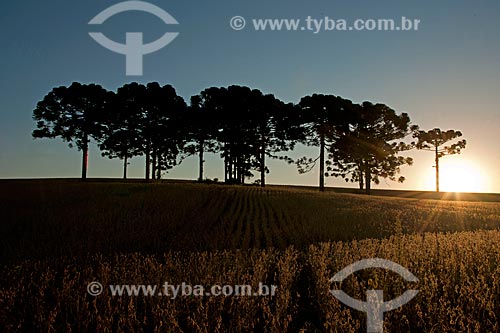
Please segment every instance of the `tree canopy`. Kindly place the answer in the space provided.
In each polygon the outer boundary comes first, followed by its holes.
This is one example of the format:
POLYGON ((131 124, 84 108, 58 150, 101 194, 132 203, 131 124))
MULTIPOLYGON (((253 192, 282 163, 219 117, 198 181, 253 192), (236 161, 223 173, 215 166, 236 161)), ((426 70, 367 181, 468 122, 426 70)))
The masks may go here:
POLYGON ((439 183, 439 159, 447 155, 460 154, 462 149, 465 149, 466 145, 466 140, 460 140, 450 145, 444 146, 445 144, 462 136, 462 132, 453 130, 443 131, 438 128, 436 128, 428 131, 418 130, 414 131, 413 137, 419 140, 415 144, 416 148, 420 150, 425 150, 434 152, 435 156, 436 184, 436 192, 440 192, 439 183))
POLYGON ((303 97, 298 104, 286 103, 272 95, 244 86, 210 87, 191 97, 189 108, 173 86, 153 82, 146 85, 135 83, 125 84, 114 93, 94 84, 86 85, 75 83, 68 87, 55 88, 39 102, 33 112, 36 128, 33 132, 33 138, 60 138, 83 151, 82 166, 82 179, 86 178, 89 143, 92 138, 98 145, 104 157, 123 159, 123 177, 127 178, 127 166, 131 157, 145 156, 145 180, 160 179, 162 174, 180 163, 188 156, 197 154, 199 162, 198 181, 204 181, 204 157, 206 153, 218 153, 224 161, 225 183, 242 184, 253 177, 255 171, 260 176, 255 182, 266 186, 266 174, 270 172, 267 162, 270 158, 297 164, 300 173, 309 172, 319 163, 319 190, 324 191, 325 176, 341 177, 349 182, 357 182, 369 195, 372 183, 378 184, 381 179, 403 182, 405 177, 400 175, 401 166, 413 164, 413 159, 403 153, 414 148, 434 151, 436 155, 436 170, 438 179, 439 157, 460 153, 467 141, 461 140, 446 147, 445 144, 461 136, 460 132, 452 130, 443 132, 439 129, 420 131, 416 125, 412 125, 408 113, 398 113, 387 105, 368 102, 357 104, 338 96, 317 94, 303 97), (286 155, 299 144, 319 149, 317 157, 303 157, 295 160, 286 155), (410 143, 405 141, 410 134, 419 141, 410 143))
POLYGON ((112 100, 112 94, 100 86, 95 84, 84 85, 76 82, 67 88, 63 86, 55 88, 40 101, 33 112, 33 118, 36 122, 36 128, 32 134, 33 138, 52 138, 61 137, 63 141, 68 142, 70 147, 76 146, 78 150, 82 151, 82 179, 86 179, 87 175, 88 153, 89 142, 91 138, 97 140, 101 140, 105 131, 106 117, 106 110, 112 100))
POLYGON ((413 161, 411 157, 404 157, 399 154, 414 147, 402 140, 413 132, 417 127, 411 125, 409 116, 405 113, 398 115, 395 110, 383 104, 373 104, 369 102, 365 102, 354 109, 354 113, 349 125, 349 130, 343 133, 332 147, 330 151, 330 161, 328 171, 334 176, 343 178, 347 181, 357 181, 361 189, 365 188, 367 194, 370 194, 372 181, 377 185, 382 177, 395 181, 404 182, 405 178, 401 176, 397 177, 402 165, 412 165, 413 161))
POLYGON ((308 146, 319 147, 319 155, 315 158, 311 158, 303 157, 297 161, 299 173, 305 173, 311 171, 316 165, 319 159, 319 187, 320 191, 324 191, 325 179, 325 152, 339 137, 341 133, 345 131, 348 126, 352 108, 352 102, 336 96, 332 95, 313 94, 302 98, 299 104, 302 110, 299 120, 302 128, 302 135, 299 141, 308 146))

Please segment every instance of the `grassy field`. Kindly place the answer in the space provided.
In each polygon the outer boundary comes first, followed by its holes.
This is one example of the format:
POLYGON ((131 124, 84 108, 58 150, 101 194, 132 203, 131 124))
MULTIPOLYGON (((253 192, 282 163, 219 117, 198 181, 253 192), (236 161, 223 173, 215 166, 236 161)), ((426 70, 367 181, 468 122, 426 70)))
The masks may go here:
POLYGON ((37 181, 0 181, 0 204, 1 220, 0 331, 135 332, 295 332, 299 331, 366 332, 366 314, 342 305, 328 291, 334 287, 328 280, 339 270, 360 259, 378 257, 395 261, 409 270, 421 280, 414 285, 391 273, 374 268, 354 274, 340 286, 354 298, 365 300, 365 291, 375 284, 385 292, 384 299, 390 299, 413 287, 421 291, 416 298, 402 308, 386 313, 384 325, 387 332, 499 331, 500 289, 500 203, 496 195, 442 195, 442 200, 431 199, 434 194, 422 192, 378 192, 370 197, 356 194, 351 190, 333 189, 322 194, 307 188, 272 186, 268 188, 166 182, 153 184, 94 181, 86 183, 69 180, 41 180, 37 181), (206 285, 221 284, 275 284, 279 289, 275 297, 188 297, 173 299, 162 297, 112 297, 106 293, 96 298, 87 294, 86 287, 90 281, 99 281, 103 284, 139 284, 186 283, 206 285))

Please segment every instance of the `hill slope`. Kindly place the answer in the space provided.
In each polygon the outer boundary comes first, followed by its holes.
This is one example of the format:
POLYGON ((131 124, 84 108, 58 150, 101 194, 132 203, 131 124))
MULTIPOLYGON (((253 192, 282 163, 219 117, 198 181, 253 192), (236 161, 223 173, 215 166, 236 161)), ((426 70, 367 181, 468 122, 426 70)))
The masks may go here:
POLYGON ((2 235, 1 250, 5 258, 19 257, 24 258, 66 254, 132 252, 161 253, 168 250, 198 250, 264 248, 285 248, 292 245, 300 249, 317 242, 375 238, 420 232, 450 232, 483 229, 497 229, 500 225, 500 203, 450 201, 374 196, 329 192, 323 193, 301 188, 274 186, 264 189, 251 186, 233 186, 179 183, 145 184, 141 183, 54 181, 9 181, 0 183, 0 209, 3 215, 0 231, 2 235))

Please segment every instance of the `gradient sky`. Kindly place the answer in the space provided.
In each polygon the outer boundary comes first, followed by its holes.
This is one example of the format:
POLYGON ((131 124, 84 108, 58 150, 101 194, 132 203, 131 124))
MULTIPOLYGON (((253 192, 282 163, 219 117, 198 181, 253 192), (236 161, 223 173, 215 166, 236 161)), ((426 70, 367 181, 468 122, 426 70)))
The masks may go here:
MULTIPOLYGON (((35 104, 55 86, 68 85, 75 81, 100 84, 110 91, 132 81, 145 83, 153 81, 173 85, 185 99, 209 86, 246 85, 270 93, 287 102, 298 102, 301 97, 313 93, 335 94, 359 103, 366 100, 385 103, 399 112, 409 112, 412 122, 427 130, 436 127, 461 130, 468 141, 467 149, 459 156, 446 157, 444 163, 473 165, 470 171, 483 178, 482 191, 500 192, 500 181, 496 179, 500 158, 500 101, 500 3, 496 0, 442 0, 312 1, 205 1, 155 0, 150 2, 163 8, 179 21, 179 27, 165 26, 161 20, 147 13, 135 12, 123 13, 108 20, 99 30, 113 40, 123 42, 126 32, 144 32, 146 42, 153 41, 169 30, 181 32, 179 37, 164 49, 144 57, 144 77, 125 77, 125 58, 100 46, 87 35, 96 29, 86 25, 96 14, 118 1, 27 0, 23 1, 2 1, 0 5, 1 76, 0 87, 0 178, 57 177, 79 177, 81 156, 77 150, 68 148, 61 140, 33 140, 30 135, 35 125, 31 117, 35 104), (307 32, 259 32, 248 29, 233 31, 228 22, 235 14, 248 18, 291 18, 322 17, 353 19, 410 17, 422 20, 419 32, 307 32)), ((408 180, 403 184, 384 182, 378 188, 432 189, 433 157, 431 153, 411 151, 415 164, 402 170, 408 180)), ((307 175, 298 175, 295 167, 271 161, 268 182, 287 184, 317 184, 317 170, 307 175)), ((90 154, 89 177, 121 177, 121 161, 102 158, 94 144, 90 154)), ((193 179, 197 176, 196 158, 190 158, 166 177, 193 179)), ((223 178, 223 164, 217 156, 207 158, 206 176, 223 178)), ((142 177, 144 173, 143 158, 133 158, 130 168, 129 177, 142 177)), ((314 150, 299 148, 293 156, 316 155, 314 150)), ((342 180, 328 179, 327 186, 346 185, 342 180)))

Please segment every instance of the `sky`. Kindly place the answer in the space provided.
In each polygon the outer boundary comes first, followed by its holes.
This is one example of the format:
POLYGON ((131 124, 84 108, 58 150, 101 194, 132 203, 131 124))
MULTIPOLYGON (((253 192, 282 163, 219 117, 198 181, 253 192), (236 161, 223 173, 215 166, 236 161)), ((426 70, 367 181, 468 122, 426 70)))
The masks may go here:
MULTIPOLYGON (((36 103, 55 87, 75 82, 96 83, 111 91, 129 82, 172 84, 187 101, 190 97, 211 86, 245 85, 272 94, 286 102, 298 103, 303 96, 318 93, 338 95, 358 103, 365 101, 387 104, 398 112, 408 112, 413 123, 426 130, 436 128, 461 130, 468 143, 462 155, 443 157, 442 173, 449 172, 442 189, 500 192, 500 181, 496 177, 500 159, 500 103, 497 97, 500 91, 500 1, 431 0, 376 1, 344 0, 293 1, 289 0, 221 1, 149 0, 178 20, 179 25, 168 25, 150 13, 134 11, 118 14, 96 28, 87 23, 101 11, 121 1, 26 0, 22 1, 2 1, 0 5, 1 76, 0 83, 0 178, 80 177, 81 154, 58 139, 32 140, 31 133, 35 126, 31 116, 36 103), (418 31, 273 31, 254 31, 251 19, 305 19, 309 16, 316 19, 329 18, 346 20, 387 18, 399 21, 402 16, 421 21, 418 31), (125 56, 111 52, 98 44, 87 33, 100 31, 115 42, 124 43, 126 32, 143 32, 145 42, 152 42, 168 31, 180 33, 174 41, 158 52, 144 56, 144 76, 125 76, 125 56), (230 21, 233 16, 244 16, 248 25, 238 32, 230 27, 230 21)), ((408 155, 414 158, 414 166, 402 168, 402 173, 407 179, 403 184, 382 181, 376 188, 433 190, 433 153, 412 151, 408 155)), ((269 160, 268 183, 317 185, 318 170, 299 176, 295 166, 269 160)), ((88 177, 121 177, 121 161, 103 158, 94 144, 90 152, 88 177)), ((196 179, 198 161, 193 156, 168 173, 167 178, 196 179)), ((217 155, 206 158, 206 177, 223 179, 223 163, 217 155)), ((139 178, 144 176, 144 160, 138 156, 131 161, 129 176, 139 178)), ((298 147, 293 156, 317 156, 316 149, 298 147)), ((333 178, 327 180, 327 186, 354 186, 333 178)))

